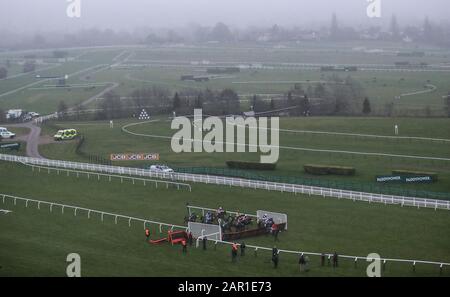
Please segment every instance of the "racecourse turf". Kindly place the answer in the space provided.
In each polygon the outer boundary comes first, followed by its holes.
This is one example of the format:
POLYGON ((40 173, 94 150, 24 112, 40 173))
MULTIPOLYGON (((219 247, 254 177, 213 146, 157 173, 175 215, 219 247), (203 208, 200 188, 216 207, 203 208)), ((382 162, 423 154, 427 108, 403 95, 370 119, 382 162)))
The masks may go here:
MULTIPOLYGON (((341 254, 365 256, 373 252, 379 253, 382 257, 429 260, 450 262, 449 219, 447 211, 384 205, 256 190, 197 184, 193 184, 192 192, 182 191, 128 182, 110 181, 106 178, 66 176, 64 172, 60 174, 34 171, 23 165, 0 162, 0 192, 33 199, 55 202, 181 225, 186 214, 186 203, 214 208, 220 205, 226 209, 239 210, 251 213, 259 209, 288 213, 289 230, 281 233, 277 242, 270 236, 256 237, 244 240, 248 244, 302 251, 331 253, 335 251, 341 254)), ((256 258, 252 249, 235 264, 231 263, 229 246, 216 246, 210 241, 207 251, 191 248, 186 256, 181 254, 181 247, 167 244, 153 245, 146 243, 142 224, 133 222, 129 228, 127 220, 119 219, 117 226, 112 217, 105 217, 103 224, 97 214, 88 219, 85 212, 79 211, 76 216, 66 208, 63 215, 56 206, 51 213, 47 205, 38 210, 36 204, 17 201, 16 205, 8 198, 1 208, 13 211, 7 214, 0 214, 0 276, 65 276, 66 256, 70 253, 80 253, 83 276, 360 276, 364 276, 367 263, 360 260, 355 268, 353 260, 341 260, 339 267, 335 269, 327 265, 321 267, 319 257, 311 257, 311 270, 307 273, 299 272, 297 255, 281 254, 279 269, 273 269, 270 262, 270 252, 258 251, 256 258)), ((410 264, 388 262, 383 276, 439 276, 438 266, 417 265, 415 273, 410 264)), ((159 235, 158 226, 151 226, 152 238, 164 237, 165 232, 159 235)), ((450 271, 445 267, 442 274, 447 276, 450 271)))

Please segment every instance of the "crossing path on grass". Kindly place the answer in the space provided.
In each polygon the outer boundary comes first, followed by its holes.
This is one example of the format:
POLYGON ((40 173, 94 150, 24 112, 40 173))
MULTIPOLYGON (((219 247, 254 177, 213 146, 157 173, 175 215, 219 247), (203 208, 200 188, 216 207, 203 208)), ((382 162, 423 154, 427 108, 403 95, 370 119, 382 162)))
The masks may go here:
POLYGON ((38 147, 40 142, 40 140, 41 128, 33 123, 35 122, 33 121, 17 124, 4 125, 7 127, 13 127, 26 128, 30 130, 30 132, 25 136, 26 148, 26 155, 30 157, 37 158, 43 158, 39 153, 38 147))
MULTIPOLYGON (((305 134, 322 134, 326 135, 347 136, 355 137, 372 138, 388 139, 411 140, 420 140, 427 141, 442 142, 446 142, 450 143, 450 139, 440 138, 419 137, 415 136, 400 136, 380 135, 372 134, 354 133, 340 132, 326 131, 304 130, 282 129, 278 129, 261 127, 260 129, 274 131, 285 132, 305 134)), ((242 125, 233 124, 241 127, 242 125)), ((226 124, 229 124, 228 120, 226 124)))
POLYGON ((55 68, 61 66, 61 64, 59 63, 47 63, 47 65, 51 65, 50 66, 42 68, 29 72, 23 73, 19 73, 14 75, 8 76, 5 78, 0 79, 0 81, 11 80, 11 79, 20 77, 32 74, 34 74, 55 68))
MULTIPOLYGON (((55 80, 52 78, 48 78, 40 80, 37 81, 18 88, 8 91, 4 93, 0 94, 0 97, 4 97, 32 87, 39 84, 53 80, 55 80)), ((102 65, 97 65, 79 70, 68 75, 69 77, 74 76, 76 76, 85 72, 87 72, 100 66, 104 66, 104 64, 100 64, 102 65)))
POLYGON ((406 93, 401 94, 400 97, 414 96, 415 95, 431 93, 436 91, 437 89, 436 85, 428 84, 426 86, 425 84, 426 90, 423 90, 406 93))

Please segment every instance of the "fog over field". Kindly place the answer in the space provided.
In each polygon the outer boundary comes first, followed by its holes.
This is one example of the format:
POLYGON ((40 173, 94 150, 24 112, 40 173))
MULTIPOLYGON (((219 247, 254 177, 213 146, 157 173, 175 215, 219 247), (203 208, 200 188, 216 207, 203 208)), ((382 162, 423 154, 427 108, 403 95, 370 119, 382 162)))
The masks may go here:
POLYGON ((264 26, 278 24, 283 26, 304 25, 318 25, 329 22, 332 13, 336 13, 343 22, 349 25, 388 23, 391 16, 395 14, 401 23, 414 22, 421 22, 425 16, 437 22, 447 21, 450 8, 450 2, 446 0, 381 0, 382 17, 373 19, 367 17, 366 12, 368 1, 364 0, 225 0, 134 0, 121 1, 101 0, 81 0, 81 18, 68 18, 65 11, 70 2, 64 0, 1 0, 0 5, 0 31, 5 30, 17 32, 56 31, 72 31, 94 27, 101 29, 110 28, 114 30, 132 30, 137 27, 177 27, 192 23, 204 25, 212 25, 220 21, 233 26, 243 27, 250 26, 264 26))

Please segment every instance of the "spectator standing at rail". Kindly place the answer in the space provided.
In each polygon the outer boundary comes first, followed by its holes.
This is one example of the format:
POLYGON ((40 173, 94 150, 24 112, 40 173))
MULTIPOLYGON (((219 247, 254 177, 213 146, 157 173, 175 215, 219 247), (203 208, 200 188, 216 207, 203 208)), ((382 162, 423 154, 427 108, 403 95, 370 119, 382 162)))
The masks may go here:
POLYGON ((202 240, 203 246, 203 250, 206 250, 207 248, 207 237, 205 236, 202 240))
POLYGON ((277 224, 273 223, 271 227, 272 234, 273 234, 275 242, 276 241, 278 241, 278 238, 279 228, 277 224))
POLYGON ((299 264, 301 273, 303 271, 304 271, 305 266, 306 262, 305 264, 305 259, 303 253, 302 253, 299 258, 299 264))
POLYGON ((274 265, 275 270, 278 266, 279 258, 279 252, 276 246, 272 249, 272 261, 274 265))
POLYGON ((187 252, 187 245, 186 240, 182 240, 181 245, 182 243, 182 250, 183 254, 186 254, 187 252))
POLYGON ((244 256, 245 256, 245 251, 246 247, 245 242, 242 242, 240 245, 241 257, 244 256))
POLYGON ((238 247, 236 243, 233 243, 232 246, 232 261, 233 263, 236 262, 238 250, 238 247))
POLYGON ((303 271, 308 272, 309 270, 309 266, 310 260, 308 256, 306 256, 305 259, 305 270, 303 271))
POLYGON ((146 241, 149 241, 150 239, 150 230, 147 228, 145 229, 146 241))
POLYGON ((192 232, 189 232, 188 237, 189 246, 192 247, 193 243, 193 237, 192 232))
POLYGON ((336 251, 335 251, 333 255, 333 260, 332 258, 333 263, 333 267, 335 268, 338 267, 338 255, 336 251))

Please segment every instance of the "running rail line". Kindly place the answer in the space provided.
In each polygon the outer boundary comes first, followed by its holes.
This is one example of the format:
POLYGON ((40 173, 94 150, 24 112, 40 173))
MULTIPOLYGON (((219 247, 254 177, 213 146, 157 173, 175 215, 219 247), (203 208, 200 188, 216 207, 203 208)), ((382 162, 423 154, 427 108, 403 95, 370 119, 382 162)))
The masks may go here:
MULTIPOLYGON (((409 263, 413 265, 414 270, 417 264, 426 264, 440 266, 438 267, 442 270, 443 267, 450 267, 450 263, 432 261, 422 260, 397 259, 392 258, 380 258, 384 266, 388 262, 392 262, 409 263)), ((291 254, 301 255, 320 256, 325 255, 329 260, 334 255, 330 253, 307 252, 279 249, 278 254, 282 253, 291 254)), ((355 264, 359 260, 369 261, 373 261, 374 259, 369 257, 344 255, 339 255, 339 258, 349 259, 354 260, 355 264)), ((247 245, 246 243, 246 247, 254 249, 255 253, 259 250, 272 251, 272 248, 258 246, 252 245, 247 245)), ((219 240, 214 241, 215 244, 219 243, 222 244, 231 245, 234 243, 232 242, 225 241, 219 240)), ((200 237, 205 237, 209 234, 200 237)), ((240 245, 238 242, 237 244, 239 247, 240 245)))
POLYGON ((94 173, 89 171, 85 171, 66 169, 57 168, 53 167, 39 166, 31 164, 25 163, 21 164, 31 167, 33 171, 36 167, 40 172, 42 168, 49 173, 53 170, 59 175, 60 171, 66 172, 68 177, 71 173, 75 173, 78 178, 80 174, 86 174, 89 180, 90 175, 97 176, 97 179, 100 180, 100 176, 108 177, 110 182, 112 178, 117 178, 121 180, 122 183, 124 179, 132 180, 133 184, 135 184, 135 181, 142 181, 145 187, 147 182, 154 183, 156 188, 158 188, 158 183, 165 184, 167 189, 171 185, 176 186, 178 190, 182 187, 187 188, 191 193, 192 189, 190 184, 153 179, 149 179, 133 177, 120 175, 107 174, 99 173, 94 173))
POLYGON ((14 203, 14 205, 17 205, 17 200, 21 201, 25 201, 25 207, 28 207, 29 202, 33 202, 37 204, 37 208, 40 210, 41 204, 49 206, 50 213, 55 206, 61 208, 61 213, 64 214, 64 209, 69 209, 74 211, 74 216, 77 216, 78 211, 84 211, 87 215, 89 220, 92 214, 97 214, 101 216, 101 221, 104 222, 104 216, 114 217, 115 221, 115 224, 117 224, 119 218, 126 219, 128 222, 129 227, 131 227, 131 222, 134 221, 138 222, 143 223, 144 230, 148 224, 152 224, 159 225, 160 232, 162 232, 162 226, 168 227, 172 230, 175 228, 187 230, 187 227, 150 220, 118 214, 97 210, 81 207, 53 202, 44 201, 26 198, 20 197, 4 194, 0 194, 3 204, 5 204, 7 198, 12 200, 14 203))
POLYGON ((136 168, 103 165, 55 160, 41 159, 10 155, 0 154, 0 161, 5 161, 32 164, 33 165, 96 172, 100 173, 147 177, 162 179, 167 179, 174 181, 190 182, 239 187, 271 191, 275 191, 314 196, 331 197, 339 199, 347 199, 355 201, 363 201, 371 203, 380 203, 423 208, 441 209, 450 210, 450 201, 402 196, 389 195, 336 189, 295 184, 281 183, 230 177, 203 175, 199 174, 171 173, 153 172, 149 170, 136 168))
MULTIPOLYGON (((371 152, 365 152, 353 151, 341 150, 319 149, 299 147, 285 146, 279 145, 279 149, 293 150, 298 151, 308 151, 312 152, 333 153, 356 155, 373 156, 387 157, 396 158, 402 158, 424 160, 446 161, 450 161, 450 158, 436 157, 428 156, 408 155, 394 154, 371 152)), ((197 142, 201 142, 203 140, 188 138, 179 138, 167 136, 149 134, 145 134, 132 132, 127 129, 132 126, 142 125, 148 123, 157 122, 160 120, 150 120, 148 121, 128 124, 122 127, 122 131, 135 136, 139 136, 153 138, 172 140, 180 140, 189 141, 193 143, 197 142)), ((235 144, 234 142, 230 142, 216 141, 216 144, 235 144)), ((254 147, 257 145, 251 144, 244 144, 250 147, 254 147)), ((264 147, 271 148, 271 145, 261 145, 264 147)), ((446 141, 441 139, 433 139, 439 141, 446 141)), ((331 133, 329 132, 322 132, 322 134, 327 133, 331 133)), ((239 143, 236 145, 245 145, 239 143)))
MULTIPOLYGON (((14 196, 6 194, 0 194, 3 204, 5 204, 7 198, 13 201, 14 205, 17 205, 17 201, 25 201, 25 207, 27 207, 30 202, 36 203, 39 210, 41 205, 48 205, 51 213, 54 207, 60 207, 63 214, 64 214, 64 209, 69 209, 74 211, 74 216, 77 216, 78 211, 85 211, 89 220, 92 214, 96 214, 101 216, 101 221, 103 222, 106 215, 114 218, 115 224, 118 224, 119 217, 128 221, 128 226, 131 227, 131 222, 134 221, 143 223, 144 231, 148 223, 149 224, 159 225, 160 232, 162 232, 162 226, 168 227, 172 230, 175 228, 188 231, 188 227, 171 224, 145 219, 118 214, 97 210, 82 207, 32 199, 14 196)), ((450 263, 433 261, 401 259, 382 258, 379 260, 383 261, 383 265, 389 262, 411 263, 415 269, 416 264, 426 264, 439 266, 442 271, 443 266, 450 267, 450 263)), ((325 255, 329 259, 334 255, 327 253, 308 252, 279 249, 279 253, 302 255, 320 256, 325 255)), ((339 255, 340 258, 351 259, 355 261, 355 263, 359 260, 364 260, 369 261, 374 260, 369 258, 360 256, 339 255)), ((271 251, 271 248, 252 245, 246 245, 246 247, 255 249, 255 253, 259 250, 271 251)), ((221 244, 232 245, 233 242, 218 240, 211 240, 216 244, 220 243, 221 244)), ((208 234, 203 236, 203 237, 208 236, 208 234)))

